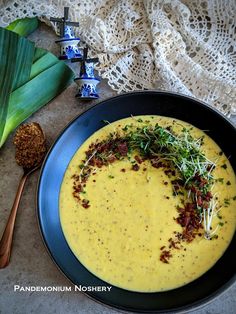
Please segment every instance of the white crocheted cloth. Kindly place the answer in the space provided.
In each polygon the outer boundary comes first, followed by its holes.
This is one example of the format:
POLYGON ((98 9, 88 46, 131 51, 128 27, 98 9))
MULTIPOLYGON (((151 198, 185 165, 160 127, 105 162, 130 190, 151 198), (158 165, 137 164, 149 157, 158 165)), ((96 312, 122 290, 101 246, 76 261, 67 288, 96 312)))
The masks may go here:
POLYGON ((80 28, 76 30, 78 35, 91 47, 93 55, 99 56, 100 63, 97 68, 101 76, 108 79, 108 83, 115 91, 122 92, 143 89, 163 89, 178 92, 198 98, 216 107, 226 115, 236 114, 236 0, 114 0, 2 0, 0 6, 0 25, 5 26, 17 18, 37 16, 50 25, 49 16, 63 17, 63 6, 70 6, 69 15, 72 21, 80 21, 80 28))

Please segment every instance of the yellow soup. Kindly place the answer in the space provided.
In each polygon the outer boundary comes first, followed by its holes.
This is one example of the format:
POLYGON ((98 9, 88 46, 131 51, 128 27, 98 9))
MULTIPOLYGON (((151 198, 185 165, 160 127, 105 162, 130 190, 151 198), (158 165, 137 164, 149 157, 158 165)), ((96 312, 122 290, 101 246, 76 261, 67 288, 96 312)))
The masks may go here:
POLYGON ((150 292, 168 290, 184 285, 199 277, 215 264, 227 248, 235 231, 236 219, 236 184, 235 175, 229 161, 215 142, 202 131, 182 121, 170 118, 157 116, 141 116, 119 120, 104 127, 92 135, 78 150, 71 161, 66 172, 62 183, 60 195, 60 216, 62 228, 66 239, 71 249, 80 262, 93 274, 110 284, 126 289, 134 291, 150 292), (182 241, 171 248, 170 241, 183 231, 182 227, 176 220, 179 214, 177 209, 183 205, 183 199, 186 195, 173 193, 173 179, 164 167, 153 167, 148 159, 137 163, 133 152, 129 157, 114 161, 105 166, 98 167, 94 166, 80 194, 80 202, 73 194, 73 186, 75 179, 80 180, 86 160, 85 153, 94 142, 104 140, 112 133, 117 132, 122 134, 122 130, 128 125, 135 127, 142 127, 147 124, 154 126, 157 122, 162 127, 171 126, 176 135, 184 127, 190 130, 191 135, 197 139, 203 136, 203 143, 200 148, 208 159, 216 163, 216 167, 212 172, 215 180, 211 192, 215 199, 213 216, 211 226, 212 235, 210 240, 204 237, 204 228, 200 228, 195 238, 191 241, 182 241), (164 261, 160 257, 163 251, 168 251, 170 256, 164 261), (134 168, 134 164, 138 164, 138 171, 134 168), (89 199, 89 206, 85 206, 87 201, 89 199))

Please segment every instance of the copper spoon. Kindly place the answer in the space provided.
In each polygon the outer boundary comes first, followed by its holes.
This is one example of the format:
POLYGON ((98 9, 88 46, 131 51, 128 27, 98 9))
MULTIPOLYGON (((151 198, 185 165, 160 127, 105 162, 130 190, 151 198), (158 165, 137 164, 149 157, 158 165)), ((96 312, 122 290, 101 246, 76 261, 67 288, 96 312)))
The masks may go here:
MULTIPOLYGON (((31 143, 31 150, 32 148, 32 142, 30 143, 29 137, 26 137, 25 141, 22 145, 22 147, 16 151, 16 156, 17 163, 23 166, 24 173, 20 180, 13 205, 1 239, 0 244, 0 268, 4 268, 9 265, 10 259, 13 239, 13 235, 15 223, 17 212, 26 180, 27 180, 28 176, 40 167, 43 161, 46 151, 45 137, 43 132, 39 124, 35 123, 31 123, 31 124, 23 125, 19 128, 21 128, 25 126, 30 127, 33 125, 34 129, 38 128, 38 134, 42 133, 41 134, 41 138, 38 142, 38 147, 37 144, 37 139, 35 142, 35 133, 32 137, 33 144, 33 148, 41 150, 41 154, 35 150, 35 155, 29 155, 32 159, 32 156, 35 157, 35 164, 33 161, 30 168, 26 158, 21 163, 17 158, 21 152, 24 152, 24 158, 28 157, 27 156, 27 145, 29 146, 31 143), (26 166, 25 168, 23 164, 27 162, 26 166)), ((17 145, 15 142, 16 146, 16 150, 17 150, 17 145)))

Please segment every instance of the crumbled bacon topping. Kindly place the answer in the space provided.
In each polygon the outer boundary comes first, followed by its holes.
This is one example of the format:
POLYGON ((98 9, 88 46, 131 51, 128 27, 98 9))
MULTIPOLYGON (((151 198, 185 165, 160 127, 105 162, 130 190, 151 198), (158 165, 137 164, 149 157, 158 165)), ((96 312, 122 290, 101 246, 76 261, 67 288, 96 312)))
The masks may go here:
POLYGON ((138 169, 140 168, 138 164, 134 164, 133 166, 132 164, 132 170, 136 171, 140 170, 138 169))
POLYGON ((136 163, 140 164, 144 161, 143 160, 140 156, 137 155, 133 158, 138 162, 136 163))
MULTIPOLYGON (((173 167, 169 161, 161 159, 150 153, 146 155, 134 155, 134 164, 130 167, 134 171, 138 171, 141 165, 145 160, 149 160, 153 168, 163 168, 163 171, 172 183, 174 195, 186 195, 186 193, 192 193, 193 196, 192 201, 187 202, 183 200, 183 205, 177 208, 178 216, 173 219, 183 228, 181 232, 174 232, 174 236, 169 239, 167 244, 160 248, 160 261, 167 264, 172 256, 172 250, 178 250, 183 248, 181 242, 191 242, 198 236, 202 236, 202 226, 199 208, 203 209, 208 207, 213 196, 206 188, 209 181, 198 174, 198 173, 189 181, 186 187, 183 180, 178 178, 179 176, 178 170, 173 167)), ((89 200, 83 199, 80 194, 84 192, 85 185, 90 175, 95 175, 94 167, 101 168, 122 159, 127 156, 130 151, 130 147, 127 138, 121 138, 117 136, 116 138, 113 137, 101 142, 98 140, 91 144, 85 154, 86 158, 80 166, 81 170, 79 175, 76 174, 72 176, 73 182, 73 195, 75 199, 79 201, 84 208, 90 208, 89 200)), ((163 185, 168 185, 168 180, 163 180, 163 185)), ((123 168, 119 171, 126 172, 126 168, 123 168)), ((169 195, 164 197, 169 200, 169 195)), ((143 171, 148 170, 144 166, 143 171)))
POLYGON ((83 199, 82 202, 82 206, 87 209, 88 208, 90 207, 89 202, 89 200, 83 199))
POLYGON ((122 155, 120 156, 126 156, 128 152, 128 146, 126 142, 121 142, 119 143, 118 143, 117 148, 118 152, 122 155))
POLYGON ((183 227, 182 238, 184 240, 188 242, 190 242, 195 238, 202 226, 199 214, 196 209, 196 204, 194 203, 186 203, 184 207, 178 207, 179 216, 176 219, 177 223, 178 223, 183 227))
POLYGON ((160 261, 162 261, 162 262, 167 264, 169 263, 169 259, 173 256, 172 255, 168 249, 168 251, 166 250, 162 250, 160 257, 160 261))

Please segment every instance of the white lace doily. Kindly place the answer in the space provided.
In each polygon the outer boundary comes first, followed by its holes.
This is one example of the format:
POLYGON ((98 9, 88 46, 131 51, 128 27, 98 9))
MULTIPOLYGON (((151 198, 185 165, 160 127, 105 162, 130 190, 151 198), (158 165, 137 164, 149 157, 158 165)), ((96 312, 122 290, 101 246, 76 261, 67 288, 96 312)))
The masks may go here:
POLYGON ((151 89, 156 88, 179 92, 199 98, 216 107, 227 115, 236 114, 236 0, 230 0, 78 0, 2 0, 0 6, 0 25, 5 26, 17 18, 37 16, 47 23, 50 16, 62 17, 64 5, 70 7, 69 15, 72 20, 80 22, 80 27, 77 33, 90 47, 94 55, 98 55, 100 62, 97 68, 101 76, 108 79, 109 85, 118 92, 123 92, 141 89, 151 89))

